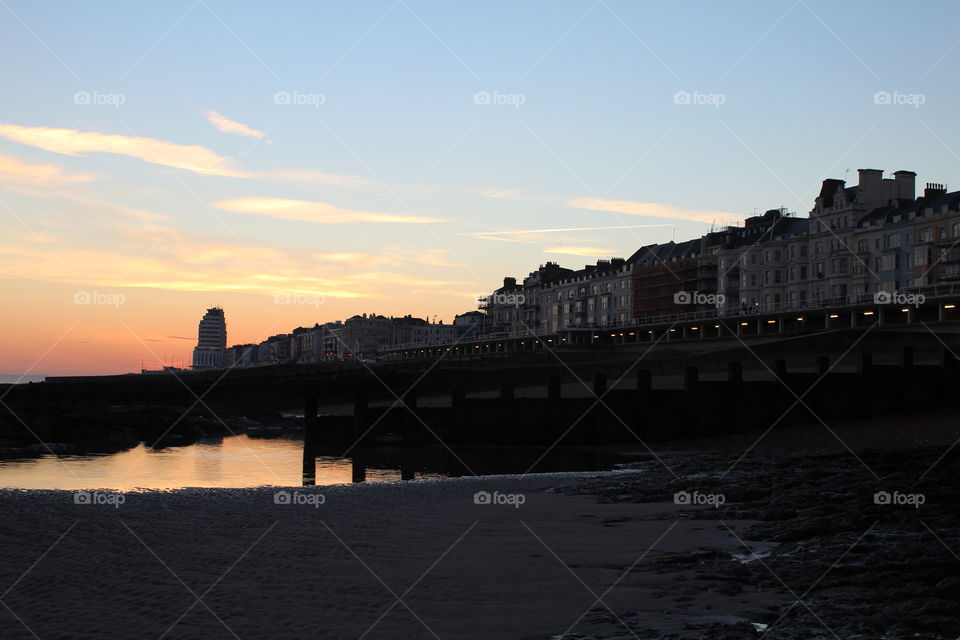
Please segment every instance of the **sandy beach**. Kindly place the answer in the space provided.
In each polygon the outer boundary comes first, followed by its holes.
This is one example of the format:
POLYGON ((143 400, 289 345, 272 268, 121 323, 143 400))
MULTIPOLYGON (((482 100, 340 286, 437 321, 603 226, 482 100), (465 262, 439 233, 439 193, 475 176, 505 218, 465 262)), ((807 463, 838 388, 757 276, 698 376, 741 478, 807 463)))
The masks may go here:
MULTIPOLYGON (((563 495, 550 490, 609 473, 517 478, 478 478, 306 489, 196 490, 126 494, 117 506, 115 494, 91 494, 91 504, 76 504, 73 492, 3 492, 0 497, 6 517, 0 531, 7 554, 0 579, 8 587, 5 637, 79 638, 169 637, 174 638, 362 638, 551 638, 579 632, 607 638, 629 633, 619 621, 596 619, 596 613, 631 610, 653 628, 664 629, 689 623, 749 621, 749 613, 777 600, 776 594, 732 597, 668 614, 673 597, 662 593, 677 576, 643 576, 637 569, 623 576, 634 563, 705 546, 734 554, 740 543, 721 524, 675 519, 680 508, 672 504, 598 504, 596 497, 563 495), (476 504, 475 493, 489 492, 491 504, 476 504)), ((742 531, 750 523, 731 521, 727 525, 742 531)))
POLYGON ((5 638, 442 638, 471 639, 756 638, 767 624, 772 638, 956 638, 960 589, 956 506, 957 455, 943 456, 943 447, 861 453, 750 454, 745 458, 722 452, 668 453, 610 472, 481 477, 303 488, 203 489, 133 493, 4 490, 0 494, 4 564, 0 565, 5 638), (923 505, 876 503, 875 490, 923 492, 923 505))
POLYGON ((5 638, 345 638, 568 639, 913 638, 957 638, 960 588, 960 514, 955 502, 960 466, 956 443, 960 430, 949 409, 920 416, 848 421, 834 426, 836 436, 818 425, 675 442, 653 454, 638 447, 631 462, 614 471, 473 477, 310 487, 204 488, 144 492, 0 490, 0 535, 6 560, 0 567, 5 638))

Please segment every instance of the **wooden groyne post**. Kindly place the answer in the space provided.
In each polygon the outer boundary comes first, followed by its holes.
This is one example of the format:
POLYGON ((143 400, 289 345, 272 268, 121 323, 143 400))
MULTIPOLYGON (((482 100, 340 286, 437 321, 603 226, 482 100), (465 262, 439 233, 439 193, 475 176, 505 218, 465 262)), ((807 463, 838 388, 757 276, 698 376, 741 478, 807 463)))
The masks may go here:
POLYGON ((743 413, 742 409, 742 405, 744 397, 743 392, 743 367, 741 362, 737 361, 732 361, 728 363, 728 391, 726 395, 727 403, 725 417, 725 426, 727 432, 733 432, 738 430, 739 425, 738 421, 743 413))
POLYGON ((636 381, 637 387, 637 408, 636 406, 637 418, 636 427, 637 431, 636 435, 643 441, 650 436, 655 424, 655 416, 653 415, 652 392, 652 372, 648 369, 642 369, 637 371, 637 377, 636 381))
POLYGON ((318 437, 318 410, 317 397, 309 396, 305 399, 304 410, 304 430, 303 435, 304 439, 302 469, 302 486, 314 486, 316 478, 316 449, 318 437))

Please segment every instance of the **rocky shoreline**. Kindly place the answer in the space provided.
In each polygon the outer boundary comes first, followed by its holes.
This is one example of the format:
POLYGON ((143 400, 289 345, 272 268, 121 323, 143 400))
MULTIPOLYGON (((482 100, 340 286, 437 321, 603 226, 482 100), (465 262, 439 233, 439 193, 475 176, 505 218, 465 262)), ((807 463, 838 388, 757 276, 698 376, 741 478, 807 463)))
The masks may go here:
MULTIPOLYGON (((762 637, 789 640, 816 638, 883 638, 956 639, 960 625, 960 510, 956 500, 960 486, 960 451, 941 448, 879 450, 815 455, 796 453, 783 455, 715 453, 670 454, 629 465, 643 473, 589 480, 563 492, 596 495, 605 503, 652 503, 667 500, 690 505, 678 517, 725 525, 726 521, 755 521, 741 538, 744 551, 731 561, 730 554, 704 548, 700 552, 659 556, 637 566, 636 571, 674 574, 687 570, 696 576, 678 589, 693 603, 712 594, 778 593, 782 602, 750 613, 755 623, 689 625, 685 632, 659 635, 641 625, 635 631, 643 638, 729 640, 762 637)), ((630 611, 617 612, 625 620, 630 620, 630 611)))

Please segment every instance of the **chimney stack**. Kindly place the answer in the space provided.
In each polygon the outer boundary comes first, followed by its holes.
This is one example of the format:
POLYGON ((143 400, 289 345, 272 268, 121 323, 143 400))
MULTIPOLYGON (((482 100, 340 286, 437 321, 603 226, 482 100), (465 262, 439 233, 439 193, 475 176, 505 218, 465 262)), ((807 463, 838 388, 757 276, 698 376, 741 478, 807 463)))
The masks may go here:
POLYGON ((916 173, 911 171, 902 170, 894 172, 894 174, 897 191, 897 199, 902 200, 914 201, 915 197, 915 183, 916 173))
POLYGON ((858 199, 866 205, 868 210, 884 204, 882 194, 882 179, 883 171, 878 169, 858 169, 859 181, 858 199))
POLYGON ((941 183, 926 183, 926 186, 924 195, 925 199, 928 199, 942 194, 946 192, 945 185, 941 183))

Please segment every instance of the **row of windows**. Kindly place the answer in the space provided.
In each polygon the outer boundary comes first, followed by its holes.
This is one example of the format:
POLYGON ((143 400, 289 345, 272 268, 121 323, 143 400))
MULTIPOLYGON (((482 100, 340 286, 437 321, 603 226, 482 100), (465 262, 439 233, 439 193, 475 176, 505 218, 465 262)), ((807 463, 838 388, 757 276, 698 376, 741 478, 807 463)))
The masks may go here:
POLYGON ((577 296, 586 296, 588 291, 590 295, 595 295, 599 293, 609 293, 616 289, 628 289, 630 286, 630 280, 625 278, 615 282, 607 282, 599 284, 594 284, 589 287, 583 286, 576 288, 571 288, 564 291, 557 291, 555 300, 560 301, 565 297, 572 299, 577 296))
POLYGON ((632 296, 627 295, 612 297, 606 296, 599 298, 599 306, 596 302, 597 299, 589 298, 585 301, 581 300, 573 303, 554 304, 549 307, 549 315, 556 316, 562 314, 579 313, 584 311, 591 312, 597 309, 606 310, 611 307, 611 301, 618 308, 629 308, 632 300, 632 296))

